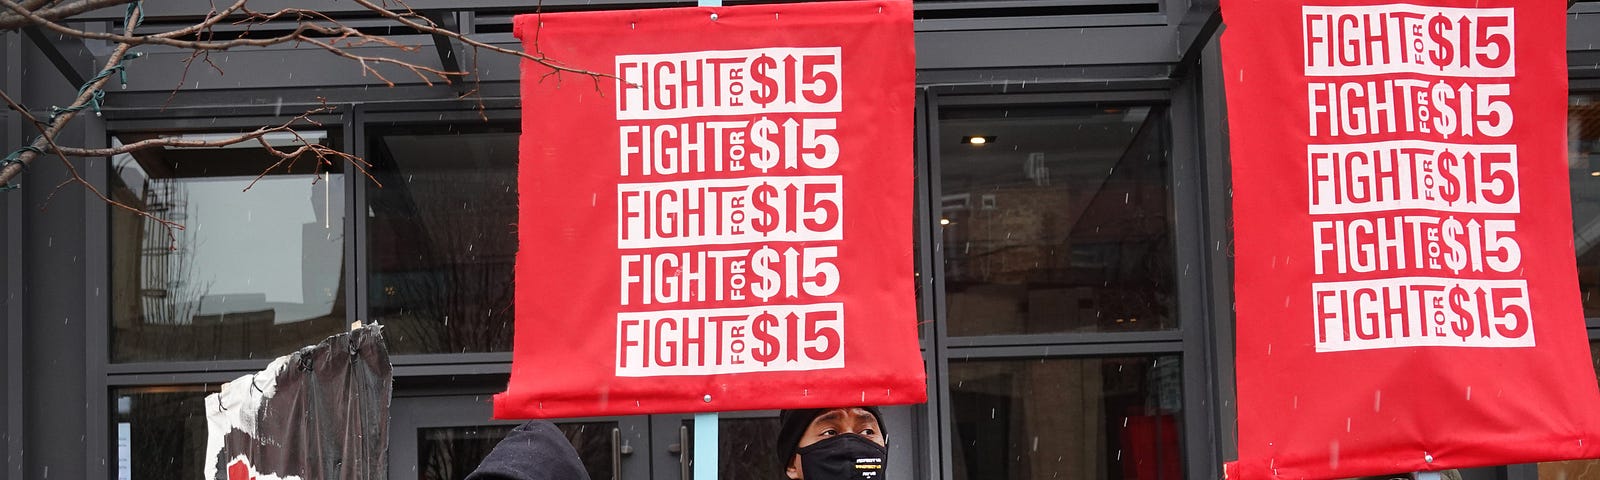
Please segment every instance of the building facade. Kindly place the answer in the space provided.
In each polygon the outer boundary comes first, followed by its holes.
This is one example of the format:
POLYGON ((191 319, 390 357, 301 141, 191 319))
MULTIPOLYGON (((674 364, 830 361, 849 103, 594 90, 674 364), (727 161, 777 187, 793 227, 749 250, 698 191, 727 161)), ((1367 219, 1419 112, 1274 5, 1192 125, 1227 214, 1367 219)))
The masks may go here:
MULTIPOLYGON (((191 52, 152 46, 127 66, 127 88, 111 87, 99 116, 82 115, 60 140, 87 146, 111 146, 165 135, 205 140, 282 122, 327 103, 298 133, 306 140, 352 153, 364 161, 317 164, 313 157, 266 172, 278 159, 255 147, 168 148, 73 161, 77 172, 107 198, 151 214, 140 217, 79 186, 54 187, 72 175, 58 159, 43 157, 20 178, 23 189, 0 193, 0 317, 3 321, 0 436, 8 458, 0 478, 198 478, 204 441, 203 397, 225 382, 359 321, 383 323, 396 371, 389 454, 392 479, 461 479, 515 422, 491 421, 489 397, 504 388, 511 366, 519 115, 561 114, 520 108, 517 61, 366 17, 355 4, 319 0, 309 2, 359 28, 415 49, 360 47, 355 51, 477 73, 477 81, 426 85, 401 71, 378 67, 396 86, 320 49, 282 46, 221 52, 189 63, 191 52)), ((885 409, 893 479, 1219 479, 1223 459, 1235 457, 1227 127, 1217 38, 1226 27, 1214 0, 928 0, 915 2, 917 58, 916 239, 920 333, 929 382, 928 404, 885 409)), ((1600 1, 1578 1, 1569 7, 1570 171, 1578 271, 1591 340, 1600 336, 1600 212, 1600 1)), ((562 421, 594 478, 686 479, 693 426, 688 415, 562 421)), ((37 112, 65 104, 112 50, 102 43, 20 31, 0 34, 1 88, 37 112)), ((782 478, 770 453, 777 412, 724 413, 720 434, 723 479, 782 478)), ((534 9, 528 2, 411 0, 410 7, 477 39, 515 49, 510 17, 534 9)), ((1475 479, 1584 478, 1590 463, 1481 468, 1466 474, 1475 479)), ((192 23, 212 7, 202 0, 147 3, 146 30, 192 23)), ((693 2, 552 0, 544 11, 690 6, 693 2)), ((14 147, 37 133, 19 114, 6 111, 2 141, 14 147)), ((80 16, 88 29, 120 29, 120 8, 80 16)), ((286 30, 271 24, 257 27, 218 26, 219 35, 266 37, 286 30)), ((271 134, 266 142, 284 147, 295 139, 271 134)))

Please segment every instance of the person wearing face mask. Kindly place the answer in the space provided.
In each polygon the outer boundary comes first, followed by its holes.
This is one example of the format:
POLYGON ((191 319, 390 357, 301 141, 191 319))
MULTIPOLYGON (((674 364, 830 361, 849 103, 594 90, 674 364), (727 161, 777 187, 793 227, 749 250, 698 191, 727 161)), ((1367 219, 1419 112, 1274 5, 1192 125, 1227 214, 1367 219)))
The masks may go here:
POLYGON ((781 426, 777 438, 776 455, 788 478, 792 480, 833 480, 884 479, 887 465, 887 449, 880 412, 875 406, 786 410, 780 414, 781 426))

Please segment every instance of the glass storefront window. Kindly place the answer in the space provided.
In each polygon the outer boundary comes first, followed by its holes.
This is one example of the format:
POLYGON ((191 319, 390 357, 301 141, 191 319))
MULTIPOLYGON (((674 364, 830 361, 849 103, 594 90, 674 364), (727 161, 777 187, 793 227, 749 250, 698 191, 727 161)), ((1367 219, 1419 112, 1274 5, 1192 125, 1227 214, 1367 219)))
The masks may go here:
MULTIPOLYGON (((514 429, 513 425, 428 428, 418 429, 418 480, 461 480, 477 468, 490 451, 514 429)), ((612 431, 617 427, 617 422, 588 422, 584 423, 556 423, 558 427, 575 448, 591 479, 615 479, 612 461, 613 445, 612 431)))
MULTIPOLYGON (((718 478, 730 480, 755 479, 785 479, 784 467, 773 454, 773 445, 782 426, 778 417, 723 417, 718 422, 718 478)), ((694 433, 693 420, 683 420, 682 427, 687 434, 686 443, 689 447, 682 454, 694 458, 694 433)))
POLYGON ((1181 365, 1177 356, 1149 357, 1027 359, 950 361, 952 456, 954 478, 1021 480, 1063 478, 1106 479, 1183 479, 1180 443, 1182 422, 1181 365))
MULTIPOLYGON (((1543 480, 1600 480, 1600 460, 1589 459, 1557 462, 1546 462, 1538 464, 1538 479, 1543 480)), ((1591 360, 1598 379, 1600 379, 1600 342, 1590 341, 1591 360)))
POLYGON ((942 195, 938 220, 942 233, 948 331, 952 336, 1070 332, 1148 331, 1177 328, 1168 149, 1168 123, 1164 107, 1130 106, 1126 107, 954 107, 940 110, 939 170, 942 195))
MULTIPOLYGON (((112 158, 110 198, 185 228, 170 231, 161 223, 120 208, 111 208, 112 361, 134 362, 274 358, 346 329, 344 250, 345 199, 342 164, 323 165, 310 155, 284 165, 254 142, 226 147, 149 149, 112 158)), ((286 151, 299 146, 293 134, 269 134, 264 140, 275 148, 286 151)), ((299 132, 304 139, 337 148, 338 132, 299 132)), ((129 143, 156 136, 152 134, 117 134, 116 141, 129 143)), ((232 135, 186 134, 183 138, 203 140, 232 135)))
POLYGON ((206 388, 195 386, 147 387, 113 389, 111 396, 111 460, 116 462, 112 471, 126 470, 130 475, 117 477, 134 480, 151 479, 203 478, 204 474, 202 458, 207 438, 207 424, 204 407, 205 396, 212 392, 206 388))
POLYGON ((1576 253, 1578 264, 1578 279, 1585 316, 1589 318, 1600 317, 1600 95, 1578 95, 1571 98, 1569 110, 1569 168, 1576 253))
POLYGON ((513 270, 517 244, 517 131, 513 125, 465 128, 451 126, 399 128, 377 132, 372 138, 373 172, 383 187, 368 188, 367 232, 369 252, 367 294, 371 319, 386 325, 385 335, 392 354, 510 352, 513 328, 513 270))

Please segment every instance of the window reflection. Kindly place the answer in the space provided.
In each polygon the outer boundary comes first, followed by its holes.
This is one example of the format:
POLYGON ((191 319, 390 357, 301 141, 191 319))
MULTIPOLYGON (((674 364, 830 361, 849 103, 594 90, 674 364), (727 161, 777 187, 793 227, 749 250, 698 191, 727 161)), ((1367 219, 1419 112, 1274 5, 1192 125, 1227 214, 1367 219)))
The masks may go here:
POLYGON ((203 402, 211 390, 196 386, 162 387, 119 388, 112 391, 112 435, 110 460, 116 461, 116 470, 127 469, 131 480, 150 479, 202 478, 204 474, 202 459, 207 439, 207 424, 203 402))
MULTIPOLYGON (((784 466, 771 450, 782 426, 778 417, 772 416, 757 417, 723 417, 718 422, 718 478, 729 480, 760 479, 785 479, 784 466)), ((692 459, 694 455, 694 423, 691 418, 681 423, 689 435, 686 443, 689 447, 682 454, 692 459)))
MULTIPOLYGON (((423 480, 461 480, 474 471, 499 442, 508 436, 515 427, 511 425, 430 428, 418 429, 418 479, 423 480)), ((612 432, 619 425, 615 422, 594 422, 578 423, 569 422, 555 424, 573 445, 591 479, 615 479, 612 461, 613 445, 612 432)))
POLYGON ((1155 357, 950 361, 950 372, 954 473, 956 479, 1183 479, 1180 444, 1182 419, 1181 367, 1177 356, 1155 357))
MULTIPOLYGON (((113 157, 110 195, 114 200, 150 214, 155 220, 117 207, 111 210, 112 358, 116 362, 270 358, 286 354, 345 328, 343 248, 345 208, 342 164, 325 165, 306 157, 284 165, 254 142, 219 148, 155 148, 113 157), (155 218, 184 226, 182 230, 170 230, 155 218)), ((289 150, 299 146, 293 134, 266 136, 265 140, 276 149, 289 150)), ((338 134, 301 132, 304 139, 330 146, 338 134)), ((117 142, 130 142, 157 136, 148 134, 117 134, 117 142)), ((183 138, 204 140, 228 135, 188 134, 183 138)))
POLYGON ((461 130, 450 126, 389 129, 373 137, 374 172, 384 187, 368 189, 369 311, 373 319, 386 325, 385 333, 391 352, 399 354, 493 352, 510 351, 513 328, 513 271, 517 242, 517 131, 510 125, 461 130))
POLYGON ((1578 279, 1585 316, 1591 318, 1600 317, 1600 96, 1573 96, 1570 102, 1569 115, 1569 156, 1568 160, 1575 234, 1575 243, 1578 266, 1578 279))
POLYGON ((1163 107, 1138 106, 1103 108, 959 108, 940 111, 940 213, 950 335, 1021 334, 1059 332, 1103 332, 1176 329, 1171 209, 1168 187, 1167 120, 1163 107))
MULTIPOLYGON (((1600 480, 1600 460, 1590 459, 1555 462, 1538 463, 1538 478, 1542 480, 1600 480)), ((1600 342, 1590 341, 1591 359, 1598 380, 1600 378, 1600 342)))

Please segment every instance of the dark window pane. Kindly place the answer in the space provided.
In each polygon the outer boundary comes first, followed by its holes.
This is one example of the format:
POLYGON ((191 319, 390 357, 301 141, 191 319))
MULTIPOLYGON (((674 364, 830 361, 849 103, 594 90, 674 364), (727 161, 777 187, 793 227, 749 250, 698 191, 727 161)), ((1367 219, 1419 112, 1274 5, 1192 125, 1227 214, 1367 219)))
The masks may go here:
POLYGON ((1108 108, 1018 108, 947 109, 940 112, 941 223, 949 333, 954 336, 1028 333, 1142 331, 1176 328, 1171 209, 1168 185, 1168 124, 1163 107, 1140 106, 1108 108))
POLYGON ((142 387, 114 389, 111 398, 112 414, 110 459, 114 460, 113 470, 127 469, 132 480, 151 479, 204 478, 202 459, 206 444, 207 425, 204 407, 205 396, 211 392, 199 387, 142 387))
MULTIPOLYGON (((718 475, 720 479, 740 480, 747 479, 785 479, 784 467, 775 456, 772 449, 781 425, 777 417, 731 418, 725 416, 718 420, 718 475)), ((692 418, 682 423, 689 433, 687 455, 693 457, 694 433, 692 418)))
POLYGON ((1572 211, 1574 219, 1576 253, 1578 264, 1578 279, 1585 316, 1591 318, 1600 317, 1600 96, 1573 96, 1570 103, 1569 138, 1569 173, 1571 180, 1572 211))
POLYGON ((956 479, 1181 479, 1183 466, 1179 440, 1182 422, 1181 369, 1177 356, 1155 357, 950 361, 950 374, 953 442, 952 461, 956 479))
MULTIPOLYGON (((507 425, 418 429, 418 480, 461 480, 473 471, 496 445, 510 433, 514 426, 507 425)), ((613 444, 612 434, 619 424, 615 422, 590 422, 586 423, 557 423, 558 427, 574 446, 591 479, 602 480, 613 478, 612 452, 613 444)))
POLYGON ((374 173, 383 186, 368 189, 369 297, 371 318, 384 324, 390 351, 399 354, 493 352, 510 351, 513 328, 513 269, 517 243, 517 132, 512 128, 485 127, 464 131, 448 127, 384 130, 373 138, 374 173))
MULTIPOLYGON (((1538 464, 1538 479, 1543 480, 1600 480, 1600 460, 1591 459, 1556 462, 1544 462, 1538 464)), ((1591 353, 1591 360, 1598 379, 1600 379, 1600 342, 1591 341, 1590 345, 1591 353)), ((1591 313, 1591 317, 1596 316, 1591 313)))
MULTIPOLYGON (((252 144, 221 148, 159 148, 113 157, 109 194, 114 200, 186 228, 170 231, 161 223, 120 208, 111 208, 112 360, 118 362, 269 358, 280 356, 347 328, 344 290, 344 198, 343 163, 320 164, 313 155, 275 166, 280 159, 252 144)), ((336 147, 337 132, 301 132, 302 138, 336 147)), ((295 137, 269 135, 266 141, 282 151, 296 147, 295 137)), ((155 135, 118 134, 117 141, 132 142, 155 135)), ((205 135, 185 135, 196 140, 216 137, 205 135)))

